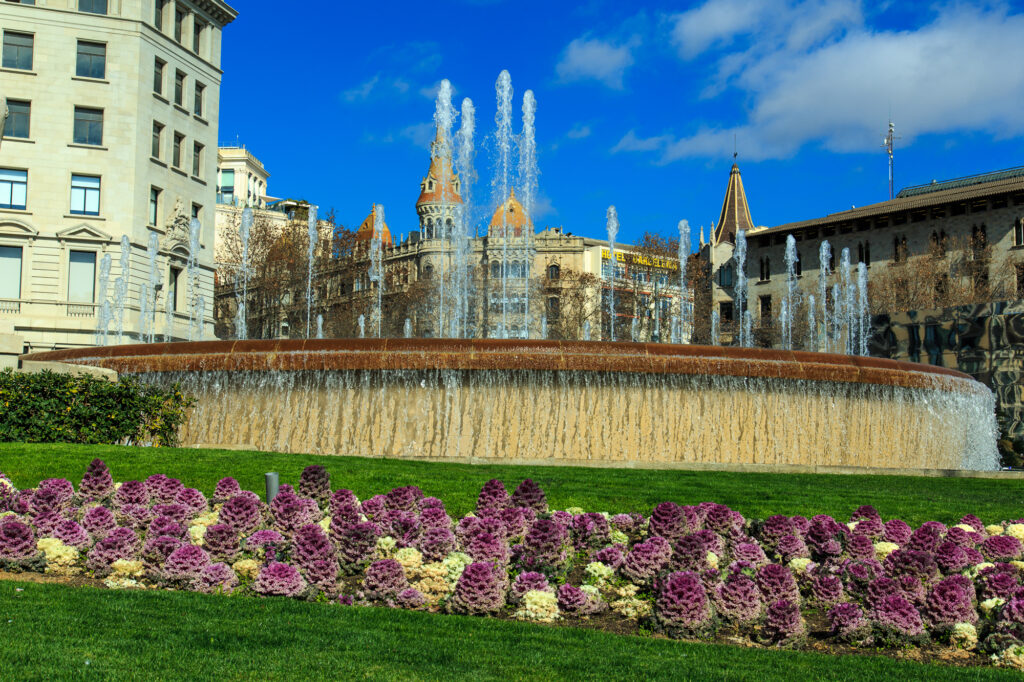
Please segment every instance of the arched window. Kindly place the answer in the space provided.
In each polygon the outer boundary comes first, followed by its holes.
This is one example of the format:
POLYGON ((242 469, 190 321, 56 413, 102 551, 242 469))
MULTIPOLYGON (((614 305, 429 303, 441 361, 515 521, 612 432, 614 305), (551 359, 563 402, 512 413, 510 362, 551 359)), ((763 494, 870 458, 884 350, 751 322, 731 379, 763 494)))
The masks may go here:
POLYGON ((491 278, 496 279, 501 278, 500 263, 497 261, 491 261, 491 278))
POLYGON ((558 319, 560 312, 560 302, 558 297, 552 296, 547 299, 547 316, 549 321, 558 319))
POLYGON ((548 279, 553 280, 558 280, 560 277, 560 268, 558 264, 549 265, 547 273, 548 279))
POLYGON ((433 274, 433 266, 429 264, 424 266, 423 272, 423 276, 426 280, 432 278, 433 274))

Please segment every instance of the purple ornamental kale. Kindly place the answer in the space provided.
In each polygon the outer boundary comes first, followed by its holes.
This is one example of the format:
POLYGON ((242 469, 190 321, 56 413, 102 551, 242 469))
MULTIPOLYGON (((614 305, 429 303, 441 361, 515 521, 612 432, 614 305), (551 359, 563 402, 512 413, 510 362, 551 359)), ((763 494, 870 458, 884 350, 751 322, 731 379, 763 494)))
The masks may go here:
POLYGON ((330 531, 332 535, 338 532, 345 527, 357 523, 361 522, 361 514, 357 506, 353 505, 336 505, 333 509, 330 525, 330 531))
POLYGON ((64 519, 58 513, 53 511, 37 514, 32 520, 32 524, 40 537, 49 536, 57 525, 64 519))
POLYGON ((224 563, 214 563, 203 568, 191 585, 192 590, 205 593, 213 593, 220 592, 229 595, 238 584, 238 580, 232 568, 224 563))
POLYGON ((21 559, 36 555, 35 539, 31 527, 18 521, 8 521, 0 525, 0 559, 21 559))
POLYGON ((427 496, 429 497, 423 497, 419 502, 419 509, 422 511, 431 508, 439 508, 443 510, 445 509, 444 504, 438 497, 427 496))
POLYGON ((147 533, 148 536, 156 536, 165 535, 177 537, 184 537, 188 531, 184 525, 179 523, 172 518, 167 516, 157 516, 148 524, 147 533))
POLYGON ((298 595, 307 587, 304 580, 297 569, 291 565, 279 562, 271 562, 261 570, 253 584, 253 589, 256 593, 269 596, 284 596, 293 597, 298 595))
POLYGON ((548 512, 548 506, 544 492, 541 489, 532 479, 525 479, 515 490, 511 497, 511 506, 516 507, 528 507, 541 514, 548 512))
POLYGON ((883 563, 883 567, 887 576, 894 578, 903 575, 913 575, 926 586, 931 584, 937 580, 939 576, 938 567, 933 554, 929 552, 916 550, 901 550, 894 551, 887 556, 883 563))
POLYGON ((72 519, 66 519, 59 522, 52 532, 52 536, 62 541, 66 545, 82 548, 89 543, 89 536, 83 527, 72 519))
POLYGON ((803 538, 809 529, 811 523, 807 518, 797 515, 790 518, 796 533, 803 538))
POLYGON ((138 538, 130 528, 119 527, 114 529, 102 539, 95 544, 88 554, 86 565, 88 569, 101 574, 109 572, 111 563, 120 559, 129 559, 133 558, 138 548, 138 538))
POLYGON ((566 558, 566 544, 568 535, 566 529, 559 524, 551 520, 540 519, 533 524, 524 539, 525 556, 531 567, 554 566, 562 564, 566 558))
POLYGON ((760 528, 759 533, 760 539, 770 548, 774 548, 782 537, 795 535, 796 529, 790 518, 783 515, 773 515, 766 519, 760 528))
POLYGON ((741 624, 748 624, 754 622, 760 618, 763 611, 763 600, 755 582, 749 577, 741 573, 731 573, 725 581, 717 585, 712 592, 714 604, 721 615, 728 620, 741 624))
POLYGON ((213 502, 217 504, 223 503, 242 492, 238 481, 232 477, 226 477, 219 480, 215 487, 214 491, 213 502))
POLYGON ((766 613, 764 632, 769 641, 778 645, 787 645, 805 636, 806 630, 797 602, 782 599, 769 604, 766 613))
POLYGON ((573 515, 565 511, 559 510, 551 512, 549 516, 550 520, 560 525, 568 531, 572 525, 573 515))
POLYGON ((869 519, 882 520, 879 513, 872 505, 861 505, 851 516, 851 522, 857 522, 861 520, 869 519))
POLYGON ((666 567, 672 555, 672 548, 665 539, 660 536, 654 536, 643 542, 635 544, 633 548, 626 556, 620 570, 625 577, 640 584, 648 584, 666 567))
POLYGON ((814 517, 804 539, 806 544, 811 551, 813 558, 820 561, 832 557, 836 557, 842 554, 842 540, 845 536, 846 528, 829 517, 824 515, 819 515, 814 517))
POLYGON ((923 622, 919 612, 909 601, 898 595, 892 595, 883 599, 874 611, 875 620, 884 627, 894 630, 898 633, 907 636, 915 636, 923 633, 923 622))
POLYGON ((361 503, 362 513, 371 520, 377 515, 385 511, 386 507, 386 497, 382 495, 375 495, 361 503))
POLYGON ((447 607, 453 612, 471 615, 481 615, 497 612, 505 603, 505 582, 502 576, 498 575, 499 571, 503 574, 505 570, 494 567, 491 563, 474 562, 468 565, 457 582, 454 594, 447 603, 447 607))
POLYGON ((331 495, 330 484, 330 477, 326 468, 321 465, 311 465, 304 468, 300 475, 299 486, 299 493, 302 497, 315 499, 321 505, 325 505, 328 501, 331 495))
POLYGON ((607 605, 599 599, 595 599, 579 588, 568 583, 564 583, 556 590, 556 596, 559 607, 562 612, 578 616, 589 615, 599 611, 607 605))
POLYGON ((486 510, 499 511, 510 506, 511 500, 502 482, 498 479, 492 479, 485 483, 478 497, 476 510, 479 512, 486 510))
POLYGON ((191 516, 190 512, 188 507, 182 504, 176 503, 171 504, 154 504, 151 509, 154 516, 165 516, 171 518, 179 523, 185 523, 191 516))
POLYGON ((635 531, 639 525, 633 516, 629 514, 616 514, 611 518, 612 525, 617 529, 623 532, 628 533, 635 531))
POLYGON ((775 552, 780 556, 783 561, 787 563, 795 558, 810 558, 810 551, 802 538, 796 535, 786 535, 778 539, 775 552))
POLYGON ((884 523, 884 540, 901 546, 909 542, 913 532, 909 525, 898 519, 894 519, 884 523))
POLYGON ((155 504, 173 504, 179 494, 185 487, 180 480, 172 478, 162 474, 156 474, 147 478, 145 483, 149 492, 151 502, 155 504))
POLYGON ((338 562, 333 556, 328 559, 321 559, 315 560, 302 567, 302 572, 309 584, 321 590, 329 596, 335 595, 337 588, 338 562))
POLYGON ((207 527, 203 539, 207 551, 213 561, 224 562, 233 562, 238 556, 240 549, 240 540, 238 532, 231 526, 226 524, 217 524, 207 527))
POLYGON ((71 503, 75 493, 74 487, 71 481, 63 478, 52 478, 43 480, 39 483, 38 490, 50 490, 56 493, 59 503, 61 509, 68 507, 71 503))
POLYGON ((296 494, 284 492, 277 495, 272 502, 270 506, 274 519, 276 528, 284 534, 288 535, 296 531, 301 527, 315 521, 319 515, 319 510, 315 500, 300 497, 296 494))
POLYGON ((963 547, 968 566, 972 566, 984 562, 984 557, 979 550, 973 547, 963 547))
POLYGON ((711 624, 711 609, 700 577, 691 572, 677 572, 668 576, 656 598, 654 607, 655 617, 658 623, 671 634, 676 635, 691 633, 704 629, 711 624))
POLYGON ((130 480, 122 483, 114 493, 113 500, 115 507, 122 507, 126 505, 139 505, 148 506, 150 502, 150 496, 145 482, 134 480, 130 480))
POLYGON ((90 501, 100 500, 109 496, 114 492, 114 483, 112 475, 104 462, 99 459, 94 459, 88 466, 78 490, 83 500, 90 501))
POLYGON ((655 506, 649 519, 649 531, 651 535, 663 537, 671 542, 676 541, 692 530, 687 522, 686 515, 682 507, 674 502, 662 502, 655 506))
POLYGON ((949 574, 958 573, 968 566, 966 551, 961 545, 948 541, 940 544, 937 549, 935 555, 935 559, 937 564, 944 574, 949 574))
POLYGON ((864 517, 859 520, 852 532, 854 536, 865 536, 874 541, 880 540, 885 535, 885 527, 880 518, 876 517, 864 517))
POLYGON ((973 623, 977 622, 977 614, 971 602, 971 595, 965 590, 962 582, 954 579, 946 579, 936 584, 927 597, 924 613, 928 621, 932 626, 953 625, 960 622, 973 623))
POLYGON ((182 544, 171 553, 163 563, 163 578, 169 581, 180 583, 188 583, 198 578, 202 570, 211 563, 209 556, 201 547, 189 544, 182 544))
POLYGON ((830 609, 827 614, 831 634, 843 641, 854 641, 863 639, 867 634, 869 625, 860 606, 847 602, 837 604, 830 609))
POLYGON ((770 562, 769 561, 763 549, 753 541, 749 542, 743 542, 736 544, 733 550, 733 559, 737 561, 744 561, 758 567, 770 562))
POLYGON ((534 518, 530 518, 535 515, 532 509, 524 507, 510 507, 503 510, 499 513, 499 517, 505 529, 504 538, 523 538, 534 518))
POLYGON ((1005 572, 1001 570, 991 570, 979 576, 977 580, 978 598, 984 600, 994 598, 1009 599, 1017 595, 1020 586, 1015 573, 1005 572))
POLYGON ((352 567, 362 564, 372 558, 376 550, 376 542, 378 535, 378 529, 375 524, 367 522, 350 525, 342 531, 335 541, 338 557, 342 564, 352 567))
POLYGON ((256 532, 247 537, 244 544, 246 549, 251 552, 257 552, 264 551, 267 547, 279 548, 286 544, 286 540, 284 536, 276 531, 268 529, 264 529, 256 532))
POLYGON ((244 495, 237 495, 225 502, 219 513, 218 518, 220 522, 231 526, 241 534, 246 534, 256 529, 262 522, 259 505, 259 501, 244 495))
POLYGON ((96 541, 103 538, 116 527, 116 521, 113 514, 108 508, 101 506, 90 508, 84 515, 82 521, 83 526, 96 541))
POLYGON ((541 573, 529 571, 518 574, 512 583, 510 590, 510 602, 519 603, 528 591, 540 591, 552 593, 554 591, 550 586, 546 577, 541 573))
POLYGON ((419 500, 423 498, 424 494, 422 490, 416 486, 411 485, 393 489, 385 495, 385 505, 388 510, 413 513, 418 511, 418 506, 419 500))
POLYGON ((31 499, 30 504, 30 512, 36 515, 59 512, 63 506, 60 499, 60 494, 57 490, 44 488, 41 488, 36 490, 31 499))
POLYGON ((575 516, 571 529, 575 547, 581 549, 588 547, 599 547, 607 544, 610 538, 610 530, 607 520, 600 513, 585 513, 575 516))
POLYGON ((362 585, 364 592, 369 600, 385 600, 393 597, 399 592, 409 587, 407 580, 402 567, 397 561, 389 559, 372 562, 367 569, 362 585))
POLYGON ((170 536, 151 536, 146 541, 141 551, 141 557, 146 568, 155 573, 160 572, 166 559, 176 550, 185 543, 179 538, 170 536))
POLYGON ((938 522, 930 521, 923 524, 912 533, 907 545, 907 549, 931 552, 934 552, 942 540, 942 536, 946 531, 946 526, 938 522))
POLYGON ((884 577, 879 577, 869 582, 864 589, 864 600, 869 609, 873 611, 879 607, 885 599, 891 596, 902 595, 898 582, 892 578, 884 577))
POLYGON ((426 562, 440 562, 450 553, 455 550, 456 542, 454 534, 447 527, 434 527, 426 530, 420 537, 418 541, 418 547, 426 562))
POLYGON ((381 529, 383 534, 393 536, 398 543, 399 547, 413 546, 420 533, 420 523, 418 518, 414 513, 400 510, 388 510, 378 516, 375 522, 381 529))
POLYGON ((873 544, 867 535, 853 534, 847 539, 846 553, 851 559, 863 561, 873 559, 875 555, 873 544))
POLYGON ((909 601, 918 607, 924 604, 926 597, 926 588, 916 576, 908 574, 903 574, 896 578, 901 594, 909 601))
POLYGON ((509 560, 509 546, 501 539, 489 533, 479 533, 473 537, 466 549, 466 553, 476 562, 491 562, 505 567, 509 560))
MULTIPOLYGON (((727 506, 719 504, 711 504, 707 510, 707 514, 705 518, 705 526, 709 529, 717 533, 724 534, 735 527, 736 519, 732 511, 727 506)), ((742 519, 742 515, 738 518, 742 519)), ((742 525, 742 520, 739 524, 742 525)))
POLYGON ((993 562, 1006 562, 1016 560, 1020 558, 1022 550, 1021 542, 1017 538, 1006 535, 988 537, 982 544, 980 550, 987 560, 993 562))
POLYGON ((593 560, 602 563, 617 570, 623 564, 625 557, 623 553, 623 549, 624 545, 614 545, 602 549, 593 554, 593 560))
POLYGON ((971 514, 969 514, 962 517, 959 522, 959 525, 967 525, 973 528, 975 532, 984 533, 985 529, 983 522, 976 516, 971 514))
POLYGON ((205 512, 209 509, 209 504, 202 492, 194 488, 185 488, 176 496, 176 503, 185 506, 188 511, 188 515, 192 517, 197 516, 205 512))
POLYGON ((395 605, 399 608, 413 610, 417 610, 423 608, 427 603, 427 598, 418 590, 414 588, 407 588, 398 593, 395 598, 395 605))
POLYGON ((944 541, 956 544, 962 547, 972 547, 976 544, 974 540, 968 532, 961 528, 955 526, 947 530, 944 541))
POLYGON ((328 505, 329 512, 332 517, 338 515, 339 510, 343 508, 355 508, 358 512, 360 509, 360 503, 357 497, 351 490, 345 489, 339 489, 331 494, 328 505))
POLYGON ((766 603, 770 604, 780 600, 785 600, 795 603, 799 603, 799 592, 796 581, 788 568, 778 564, 768 564, 757 570, 756 581, 766 603))
POLYGON ((318 524, 308 524, 298 529, 293 537, 291 554, 292 558, 299 567, 304 568, 319 560, 333 559, 334 551, 330 541, 318 524))
POLYGON ((837 576, 822 574, 813 577, 811 583, 811 589, 816 601, 820 604, 829 606, 838 602, 843 598, 843 587, 842 580, 837 576))
POLYGON ((674 544, 671 559, 671 564, 674 569, 686 571, 700 572, 709 568, 707 555, 708 551, 704 539, 696 534, 692 534, 681 538, 674 544))

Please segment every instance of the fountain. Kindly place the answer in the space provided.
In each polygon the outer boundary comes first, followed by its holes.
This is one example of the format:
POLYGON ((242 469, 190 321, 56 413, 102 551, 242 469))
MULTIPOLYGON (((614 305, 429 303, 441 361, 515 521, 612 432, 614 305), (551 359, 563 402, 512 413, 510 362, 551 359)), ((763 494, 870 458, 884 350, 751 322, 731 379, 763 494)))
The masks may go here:
POLYGON ((117 318, 117 343, 121 344, 123 340, 124 319, 128 295, 128 282, 130 275, 130 267, 131 245, 127 235, 122 235, 120 243, 121 252, 120 257, 120 275, 115 281, 114 305, 117 318))
POLYGON ((797 287, 796 265, 799 259, 797 254, 795 236, 787 235, 784 260, 786 268, 787 290, 782 302, 781 316, 782 338, 782 346, 784 350, 793 350, 793 325, 795 314, 797 287))
POLYGON ((719 346, 719 337, 720 315, 719 311, 716 309, 711 312, 710 331, 710 342, 711 346, 719 346))
POLYGON ((458 152, 456 159, 456 168, 459 175, 462 202, 459 208, 453 237, 455 256, 453 271, 456 313, 454 317, 452 338, 467 338, 470 334, 469 324, 470 278, 470 223, 472 219, 472 187, 476 178, 473 164, 474 148, 475 110, 472 101, 464 97, 461 108, 461 123, 457 134, 458 152))
POLYGON ((323 315, 318 313, 316 321, 316 339, 323 339, 323 315))
POLYGON ((111 314, 109 302, 107 299, 107 291, 109 286, 112 258, 110 254, 105 254, 100 261, 98 296, 97 300, 101 302, 99 311, 96 335, 96 345, 106 345, 109 325, 111 320, 111 314))
POLYGON ((822 241, 819 247, 819 289, 818 294, 821 307, 821 331, 818 335, 818 345, 816 349, 821 352, 829 352, 831 335, 828 311, 828 277, 830 273, 831 249, 829 241, 822 241))
POLYGON ((235 279, 235 293, 237 304, 235 320, 236 338, 244 341, 248 336, 247 328, 246 307, 248 296, 249 264, 249 239, 254 220, 253 210, 247 207, 243 210, 239 227, 239 235, 242 252, 240 267, 235 279))
POLYGON ((858 354, 862 356, 869 356, 868 345, 871 333, 871 322, 868 298, 868 290, 867 267, 864 262, 859 262, 857 269, 858 315, 858 354))
POLYGON ((149 265, 149 273, 140 295, 140 341, 150 343, 155 342, 156 308, 156 299, 157 289, 160 284, 160 278, 157 260, 159 248, 159 239, 156 233, 151 232, 148 239, 147 257, 149 265))
POLYGON ((615 286, 616 270, 615 243, 619 226, 616 208, 613 206, 609 206, 606 213, 606 220, 609 249, 608 285, 609 319, 609 340, 613 342, 616 340, 615 333, 615 286))
POLYGON ((441 161, 437 166, 440 173, 439 177, 440 213, 435 222, 436 237, 440 239, 442 250, 438 264, 439 275, 436 279, 437 284, 435 309, 438 315, 437 328, 440 336, 457 325, 457 311, 450 310, 446 319, 446 306, 452 294, 450 290, 455 281, 447 272, 451 251, 450 247, 453 239, 453 225, 451 219, 453 204, 451 166, 448 160, 452 158, 451 130, 454 123, 455 111, 451 102, 452 88, 450 82, 444 78, 440 83, 436 98, 434 120, 437 132, 434 153, 441 161))
POLYGON ((518 273, 523 277, 523 328, 525 338, 530 338, 530 320, 530 275, 535 256, 533 242, 532 221, 538 182, 538 173, 535 132, 536 101, 532 90, 526 90, 523 99, 523 125, 519 143, 519 176, 521 184, 521 201, 526 219, 527 227, 524 227, 522 249, 518 262, 525 263, 525 272, 518 273))
POLYGON ((373 233, 370 244, 370 266, 368 276, 369 280, 376 284, 376 298, 374 302, 373 321, 378 338, 382 338, 383 316, 382 299, 385 280, 383 262, 383 245, 382 238, 384 227, 384 209, 383 205, 377 205, 374 212, 373 233))
POLYGON ((201 246, 200 241, 201 226, 199 219, 193 218, 190 222, 189 230, 190 246, 186 269, 189 282, 189 323, 188 340, 192 341, 195 337, 197 325, 201 336, 204 309, 200 304, 200 288, 198 258, 201 246))
POLYGON ((406 318, 404 324, 403 330, 404 334, 404 338, 412 338, 412 326, 410 318, 406 318))
POLYGON ((682 343, 688 329, 692 337, 692 332, 690 316, 691 310, 691 294, 687 278, 687 267, 691 247, 690 240, 690 230, 688 221, 684 219, 678 222, 679 237, 678 256, 679 260, 680 306, 678 320, 678 330, 675 335, 675 342, 682 343))
POLYGON ((310 334, 311 313, 313 304, 312 278, 313 272, 315 252, 318 241, 317 216, 317 209, 313 206, 309 206, 308 211, 308 268, 307 291, 306 299, 307 305, 307 314, 306 337, 309 338, 310 334))
MULTIPOLYGON (((499 207, 504 207, 509 198, 511 142, 511 106, 513 94, 510 75, 506 69, 499 74, 496 84, 497 104, 496 121, 497 169, 492 182, 496 196, 496 202, 499 207)), ((501 322, 498 336, 503 339, 508 337, 509 326, 508 322, 509 304, 508 288, 511 271, 509 264, 509 241, 507 211, 502 210, 502 229, 501 233, 502 243, 501 284, 502 289, 501 302, 501 322)))
POLYGON ((736 269, 734 293, 734 304, 739 330, 739 346, 745 348, 752 346, 752 340, 747 333, 747 327, 744 314, 747 309, 747 296, 748 282, 745 270, 747 249, 745 232, 739 229, 735 237, 736 243, 733 258, 736 264, 736 269))

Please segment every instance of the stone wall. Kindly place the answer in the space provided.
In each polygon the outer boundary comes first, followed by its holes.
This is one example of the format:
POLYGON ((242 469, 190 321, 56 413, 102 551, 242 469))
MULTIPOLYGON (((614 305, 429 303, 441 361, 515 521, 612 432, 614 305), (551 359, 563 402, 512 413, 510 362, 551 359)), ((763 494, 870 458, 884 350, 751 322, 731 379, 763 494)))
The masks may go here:
POLYGON ((875 316, 873 320, 874 334, 870 348, 872 356, 929 364, 959 370, 968 374, 992 389, 996 396, 997 416, 1001 427, 1015 438, 1024 438, 1024 398, 1021 393, 1024 376, 1024 300, 1014 300, 936 310, 915 311, 875 316))

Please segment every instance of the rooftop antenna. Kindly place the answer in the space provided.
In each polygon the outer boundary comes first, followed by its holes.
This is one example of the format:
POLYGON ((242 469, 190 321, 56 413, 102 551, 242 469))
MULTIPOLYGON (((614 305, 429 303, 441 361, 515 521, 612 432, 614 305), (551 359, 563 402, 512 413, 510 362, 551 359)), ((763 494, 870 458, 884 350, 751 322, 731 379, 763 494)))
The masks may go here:
POLYGON ((737 146, 737 136, 735 132, 734 135, 734 152, 733 156, 734 160, 734 164, 738 155, 737 146))
POLYGON ((887 134, 883 139, 882 148, 887 151, 888 159, 888 167, 889 173, 888 177, 889 185, 889 198, 891 201, 894 197, 894 162, 893 155, 894 141, 902 138, 894 134, 895 126, 890 117, 887 134))

